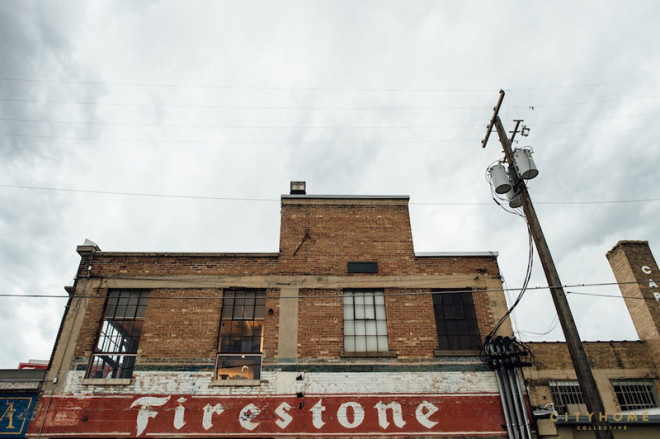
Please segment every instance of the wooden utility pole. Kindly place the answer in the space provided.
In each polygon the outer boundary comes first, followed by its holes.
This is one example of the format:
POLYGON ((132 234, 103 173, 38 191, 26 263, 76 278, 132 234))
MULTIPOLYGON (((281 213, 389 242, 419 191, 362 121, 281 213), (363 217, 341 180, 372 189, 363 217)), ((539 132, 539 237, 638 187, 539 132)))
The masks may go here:
POLYGON ((606 413, 601 399, 573 317, 557 271, 533 205, 525 184, 516 167, 511 146, 520 122, 518 120, 510 140, 499 117, 498 112, 504 97, 504 91, 500 89, 500 97, 496 106, 485 138, 482 142, 482 147, 485 147, 492 128, 495 127, 504 151, 506 160, 509 164, 509 172, 512 176, 513 188, 521 199, 523 210, 534 240, 545 274, 558 316, 566 341, 588 412, 593 415, 590 418, 597 439, 614 439, 613 434, 607 423, 606 413))

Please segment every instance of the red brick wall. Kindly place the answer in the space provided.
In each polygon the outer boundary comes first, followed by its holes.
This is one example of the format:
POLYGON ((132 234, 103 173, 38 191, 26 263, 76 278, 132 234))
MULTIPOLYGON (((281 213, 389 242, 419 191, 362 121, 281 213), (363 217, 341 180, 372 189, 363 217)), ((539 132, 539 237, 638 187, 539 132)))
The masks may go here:
POLYGON ((277 357, 279 332, 279 317, 280 309, 279 290, 271 289, 266 290, 266 296, 264 322, 264 334, 263 349, 264 361, 274 361, 277 357), (274 310, 272 314, 270 314, 270 309, 274 310))
MULTIPOLYGON (((94 289, 85 291, 86 294, 95 297, 88 299, 88 304, 84 309, 84 317, 83 324, 78 334, 78 340, 75 351, 75 357, 89 357, 94 349, 96 343, 104 308, 107 289, 94 289)), ((75 300, 69 313, 73 315, 76 309, 76 303, 75 300)), ((66 335, 60 338, 61 343, 65 339, 66 335)))
POLYGON ((338 358, 343 350, 343 320, 342 291, 335 289, 301 289, 299 295, 309 297, 299 299, 298 305, 299 315, 299 321, 297 337, 298 347, 298 357, 303 358, 338 358))
POLYGON ((145 317, 143 332, 140 342, 138 353, 139 359, 158 358, 213 358, 217 351, 218 336, 222 298, 222 291, 215 289, 151 289, 149 293, 149 300, 145 317), (186 297, 215 297, 215 299, 186 299, 186 297))
MULTIPOLYGON (((170 289, 151 289, 138 351, 138 361, 163 358, 214 358, 217 352, 222 299, 222 289, 197 289, 193 288, 179 289, 170 289), (202 297, 205 299, 194 299, 190 297, 202 297)), ((92 298, 86 310, 75 352, 76 357, 90 357, 98 336, 105 298, 92 298)), ((279 319, 279 290, 267 290, 264 323, 264 353, 268 359, 276 357, 279 319), (273 314, 268 313, 269 308, 273 310, 273 314)), ((106 288, 94 292, 94 295, 106 296, 106 288)))
MULTIPOLYGON (((151 278, 167 275, 225 276, 310 275, 340 275, 350 277, 358 275, 347 273, 347 261, 378 261, 379 273, 368 275, 370 287, 378 288, 379 276, 414 275, 453 275, 453 280, 465 278, 465 287, 473 287, 477 276, 500 276, 495 256, 443 257, 414 257, 407 200, 282 200, 281 254, 251 254, 95 253, 91 259, 87 253, 79 268, 79 276, 86 276, 88 266, 92 260, 91 279, 108 277, 151 278)), ((152 291, 152 295, 165 294, 179 297, 187 295, 210 295, 218 298, 205 300, 150 300, 140 350, 140 358, 212 358, 216 352, 220 310, 221 289, 177 289, 178 282, 167 289, 152 291)), ((340 289, 302 290, 301 294, 320 296, 314 299, 299 299, 298 356, 302 358, 338 358, 343 349, 343 313, 340 289), (329 292, 337 297, 319 297, 329 292)), ((399 358, 431 358, 438 347, 431 295, 388 297, 386 301, 390 349, 397 352, 399 358)), ((267 361, 277 361, 280 303, 277 290, 268 290, 264 330, 264 353, 267 361)), ((85 320, 76 350, 76 356, 89 357, 96 340, 104 299, 93 299, 86 310, 85 320)), ((482 338, 491 330, 494 320, 486 294, 474 292, 474 303, 482 338)), ((391 289, 388 293, 423 290, 391 289)), ((99 290, 98 294, 105 295, 106 290, 99 290)))
POLYGON ((413 271, 414 255, 407 201, 402 200, 368 205, 346 201, 342 205, 325 200, 302 203, 290 200, 283 203, 281 216, 280 257, 283 272, 292 273, 345 274, 347 261, 379 261, 379 274, 396 274, 413 271), (309 237, 303 240, 307 231, 309 237))
POLYGON ((398 358, 404 359, 409 358, 434 358, 433 352, 438 349, 438 343, 432 296, 428 294, 418 295, 398 295, 405 294, 427 292, 432 290, 408 289, 385 289, 387 321, 390 351, 396 352, 398 358))

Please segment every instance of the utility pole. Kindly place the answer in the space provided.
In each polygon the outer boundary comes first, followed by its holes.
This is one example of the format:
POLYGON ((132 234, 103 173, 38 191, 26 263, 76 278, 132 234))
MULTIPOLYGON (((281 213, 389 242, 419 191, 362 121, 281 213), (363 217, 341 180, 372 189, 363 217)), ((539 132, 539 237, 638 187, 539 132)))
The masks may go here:
POLYGON ((588 361, 560 279, 524 181, 519 174, 513 157, 512 144, 521 121, 516 121, 516 126, 510 140, 499 117, 498 113, 504 97, 504 91, 500 89, 500 96, 487 130, 486 136, 482 143, 482 148, 486 146, 491 131, 494 125, 498 135, 504 151, 506 160, 509 164, 509 170, 513 178, 513 188, 521 199, 523 209, 533 237, 545 274, 563 332, 588 411, 592 415, 590 419, 595 434, 598 439, 614 439, 613 434, 608 425, 605 411, 588 361))

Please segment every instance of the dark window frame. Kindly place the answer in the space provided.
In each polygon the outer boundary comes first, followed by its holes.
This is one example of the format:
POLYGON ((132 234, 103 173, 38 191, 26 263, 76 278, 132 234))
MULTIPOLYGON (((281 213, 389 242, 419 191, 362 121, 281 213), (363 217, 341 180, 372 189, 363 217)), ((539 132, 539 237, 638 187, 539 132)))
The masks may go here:
POLYGON ((240 290, 228 290, 223 293, 218 339, 215 378, 221 380, 260 379, 264 337, 266 290, 257 290, 244 289, 240 290))
POLYGON ((140 289, 110 289, 107 293, 102 315, 93 351, 86 373, 86 378, 120 379, 132 378, 145 318, 149 295, 149 291, 140 289))
POLYGON ((436 331, 438 339, 438 346, 440 351, 467 351, 480 350, 482 345, 478 322, 471 291, 463 291, 459 292, 451 291, 435 290, 432 295, 434 315, 436 324, 436 331))
POLYGON ((611 380, 611 384, 620 407, 621 411, 638 410, 658 407, 658 395, 653 380, 645 379, 621 379, 617 380, 611 380))

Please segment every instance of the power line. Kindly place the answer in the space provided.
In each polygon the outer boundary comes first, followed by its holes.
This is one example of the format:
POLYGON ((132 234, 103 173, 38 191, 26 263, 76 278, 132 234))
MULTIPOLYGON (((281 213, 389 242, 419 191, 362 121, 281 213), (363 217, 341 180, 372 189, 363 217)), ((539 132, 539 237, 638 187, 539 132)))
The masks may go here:
MULTIPOLYGON (((10 122, 62 124, 93 126, 113 126, 136 127, 171 128, 211 128, 234 129, 403 129, 426 128, 475 128, 482 127, 484 124, 454 124, 432 125, 229 125, 207 124, 167 124, 145 123, 111 122, 78 121, 43 119, 11 118, 0 118, 0 121, 10 122)), ((660 114, 660 112, 648 112, 600 118, 582 119, 578 119, 563 121, 536 122, 535 125, 556 125, 571 124, 641 117, 641 116, 656 115, 660 114)))
MULTIPOLYGON (((395 110, 433 111, 438 110, 465 110, 486 109, 486 106, 380 106, 373 107, 367 106, 291 106, 245 105, 217 105, 183 104, 138 103, 120 102, 76 101, 41 100, 10 98, 0 98, 0 101, 9 102, 43 104, 109 106, 151 108, 186 108, 209 109, 244 110, 337 110, 345 111, 352 110, 386 111, 395 110)), ((577 102, 542 104, 535 104, 534 107, 555 107, 626 101, 656 99, 660 96, 652 96, 599 100, 577 102)), ((515 106, 511 108, 523 108, 515 106)))
MULTIPOLYGON (((409 107, 403 106, 379 106, 375 107, 363 106, 355 106, 351 107, 347 106, 318 106, 314 107, 310 106, 271 106, 263 105, 259 106, 255 105, 216 105, 182 104, 141 103, 119 102, 77 101, 43 100, 33 99, 6 98, 0 98, 0 101, 22 103, 46 104, 110 106, 152 108, 188 108, 211 109, 252 110, 340 110, 344 111, 349 110, 464 110, 487 109, 487 106, 425 106, 427 107, 413 106, 409 107)), ((640 100, 659 99, 659 95, 647 96, 611 99, 562 103, 538 104, 534 104, 534 107, 555 107, 627 101, 636 100, 640 100)), ((509 108, 527 108, 527 106, 520 107, 513 106, 509 108)))
POLYGON ((44 100, 9 98, 0 98, 0 101, 26 103, 37 103, 67 105, 84 105, 107 106, 163 108, 188 108, 211 109, 252 110, 361 110, 448 110, 487 109, 487 106, 453 106, 429 107, 378 106, 380 107, 355 106, 353 107, 329 106, 325 107, 289 106, 223 105, 178 104, 139 103, 117 102, 75 101, 44 100))
POLYGON ((332 140, 322 141, 300 140, 263 141, 253 140, 206 140, 184 139, 149 139, 127 138, 87 137, 28 134, 0 133, 0 136, 11 137, 44 138, 66 140, 107 141, 132 142, 178 143, 209 144, 267 144, 271 145, 288 144, 411 144, 455 143, 470 142, 477 142, 473 139, 443 139, 421 140, 358 140, 352 141, 332 140))
MULTIPOLYGON (((515 291, 519 291, 523 288, 510 288, 492 289, 488 288, 476 289, 472 288, 452 289, 440 289, 436 291, 419 291, 399 293, 384 293, 384 296, 395 297, 447 294, 467 292, 476 293, 485 293, 515 291)), ((201 274, 199 278, 189 279, 165 279, 161 277, 123 276, 100 276, 104 279, 125 280, 160 281, 172 284, 181 283, 204 283, 201 274)), ((567 285, 562 285, 563 288, 579 288, 646 284, 646 281, 631 281, 625 282, 588 283, 567 285)), ((341 291, 338 292, 291 296, 268 296, 267 299, 303 299, 326 298, 342 298, 341 291)), ((158 296, 150 295, 149 300, 155 299, 172 300, 219 300, 222 296, 158 296)), ((41 298, 69 298, 69 295, 58 294, 32 294, 0 293, 0 297, 41 298)), ((629 296, 621 296, 592 293, 566 292, 569 294, 575 294, 596 297, 643 300, 655 302, 655 299, 629 296)), ((106 295, 83 294, 73 296, 77 298, 92 298, 105 299, 106 295)), ((361 285, 382 285, 383 279, 371 279, 370 282, 359 281, 361 285)), ((558 287, 540 286, 526 288, 526 290, 548 290, 558 287)), ((217 284, 216 280, 212 280, 208 283, 217 284)), ((90 278, 97 278, 95 275, 90 278)))
MULTIPOLYGON (((32 78, 0 78, 0 80, 15 82, 29 82, 38 83, 94 85, 164 88, 222 89, 227 90, 281 90, 304 91, 350 91, 371 92, 375 91, 394 92, 493 92, 494 88, 482 89, 464 89, 452 88, 448 89, 428 88, 354 88, 332 87, 253 86, 198 84, 142 83, 99 81, 82 81, 32 78)), ((646 80, 638 80, 592 83, 584 84, 571 84, 514 88, 509 90, 518 91, 525 91, 570 88, 584 88, 658 82, 658 79, 648 79, 646 80)))
POLYGON ((164 198, 187 199, 223 200, 224 201, 246 201, 269 202, 277 202, 281 199, 256 198, 234 197, 203 196, 162 194, 148 193, 125 192, 90 190, 61 188, 43 187, 29 186, 7 185, 0 184, 0 187, 26 189, 33 190, 56 191, 63 192, 96 194, 111 195, 134 196, 147 197, 164 198))
POLYGON ((399 128, 403 129, 420 128, 429 128, 482 127, 483 124, 460 124, 438 125, 365 125, 345 126, 337 125, 333 126, 329 125, 229 125, 197 124, 153 124, 131 123, 101 122, 70 121, 58 120, 33 119, 0 118, 0 121, 17 122, 30 122, 100 126, 114 126, 168 128, 207 128, 252 129, 256 128, 263 129, 318 129, 361 129, 365 128, 370 129, 390 129, 399 128))
POLYGON ((585 119, 579 119, 565 121, 543 122, 534 122, 535 125, 555 125, 577 123, 581 123, 598 121, 631 118, 649 115, 656 115, 660 114, 660 112, 649 112, 647 113, 640 113, 617 116, 599 118, 585 119))
MULTIPOLYGON (((219 200, 222 201, 245 201, 268 202, 280 202, 280 198, 233 197, 190 195, 181 195, 133 192, 107 191, 64 188, 32 186, 0 184, 0 188, 52 191, 77 193, 147 197, 162 198, 185 199, 219 200)), ((595 201, 556 201, 536 202, 536 204, 559 205, 577 205, 610 204, 639 203, 660 201, 660 198, 651 198, 647 199, 625 200, 595 201)), ((469 206, 492 205, 492 202, 410 202, 411 205, 469 206)), ((347 199, 352 196, 346 195, 347 199)))
MULTIPOLYGON (((257 145, 262 144, 268 145, 291 144, 423 144, 446 143, 477 143, 478 139, 440 139, 418 140, 403 139, 401 140, 324 140, 319 141, 309 140, 276 140, 272 141, 246 140, 208 140, 186 139, 151 139, 129 138, 95 137, 67 136, 31 134, 0 133, 0 136, 9 137, 36 138, 42 138, 66 140, 105 141, 128 142, 180 143, 205 144, 253 144, 257 145)), ((607 135, 622 132, 639 131, 660 128, 660 125, 634 128, 559 136, 541 137, 535 138, 536 141, 569 138, 607 135)))
MULTIPOLYGON (((631 296, 615 295, 611 295, 595 293, 588 293, 576 292, 566 291, 566 294, 581 295, 586 296, 603 297, 607 298, 628 299, 635 299, 656 302, 654 301, 658 301, 654 298, 635 297, 631 296)), ((643 281, 641 282, 631 282, 629 283, 644 284, 648 281, 643 281)))

